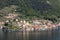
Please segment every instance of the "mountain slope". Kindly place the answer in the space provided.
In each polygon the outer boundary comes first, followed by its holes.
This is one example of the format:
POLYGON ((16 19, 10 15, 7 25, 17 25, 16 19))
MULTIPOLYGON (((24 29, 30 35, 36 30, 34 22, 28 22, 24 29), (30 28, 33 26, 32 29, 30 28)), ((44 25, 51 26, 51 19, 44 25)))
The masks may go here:
POLYGON ((54 21, 55 20, 56 22, 57 18, 60 18, 60 0, 55 1, 57 0, 0 0, 0 2, 1 6, 0 4, 0 9, 3 9, 5 7, 10 7, 10 5, 15 5, 19 7, 15 9, 18 10, 15 12, 19 12, 25 15, 27 16, 25 17, 29 16, 32 17, 33 16, 37 16, 35 17, 47 19, 54 21))

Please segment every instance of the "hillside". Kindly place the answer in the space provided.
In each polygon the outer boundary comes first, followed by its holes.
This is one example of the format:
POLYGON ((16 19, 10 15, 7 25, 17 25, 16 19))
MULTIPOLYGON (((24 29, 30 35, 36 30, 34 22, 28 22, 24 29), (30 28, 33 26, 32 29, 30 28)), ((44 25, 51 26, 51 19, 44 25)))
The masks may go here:
POLYGON ((31 18, 35 18, 46 19, 53 21, 58 21, 58 20, 60 17, 60 0, 55 1, 57 0, 0 0, 0 11, 1 11, 5 14, 9 13, 10 12, 14 13, 13 12, 19 13, 18 12, 21 14, 26 15, 22 18, 26 17, 27 19, 27 17, 31 18), (12 6, 13 5, 15 6, 12 6), (14 11, 15 10, 17 11, 14 11))

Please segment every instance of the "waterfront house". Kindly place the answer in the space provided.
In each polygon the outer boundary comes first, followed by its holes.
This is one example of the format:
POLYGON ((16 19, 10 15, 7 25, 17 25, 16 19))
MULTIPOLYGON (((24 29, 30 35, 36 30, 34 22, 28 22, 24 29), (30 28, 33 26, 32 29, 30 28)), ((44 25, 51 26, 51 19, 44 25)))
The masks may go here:
POLYGON ((0 27, 2 30, 3 25, 4 27, 4 22, 2 21, 0 21, 0 27))
POLYGON ((60 26, 60 22, 59 21, 58 26, 60 26))

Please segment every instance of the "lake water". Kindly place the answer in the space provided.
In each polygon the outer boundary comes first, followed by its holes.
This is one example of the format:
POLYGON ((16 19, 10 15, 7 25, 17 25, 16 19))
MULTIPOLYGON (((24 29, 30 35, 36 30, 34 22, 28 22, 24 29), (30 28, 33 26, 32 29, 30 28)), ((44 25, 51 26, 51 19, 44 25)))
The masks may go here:
POLYGON ((45 32, 47 31, 43 32, 6 32, 0 31, 0 40, 60 40, 60 31, 53 31, 45 32))

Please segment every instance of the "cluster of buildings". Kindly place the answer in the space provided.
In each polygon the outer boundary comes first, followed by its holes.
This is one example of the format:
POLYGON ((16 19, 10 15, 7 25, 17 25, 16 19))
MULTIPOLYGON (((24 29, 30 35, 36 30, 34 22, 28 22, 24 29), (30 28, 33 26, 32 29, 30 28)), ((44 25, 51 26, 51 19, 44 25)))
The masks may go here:
POLYGON ((33 20, 31 24, 29 21, 22 20, 24 21, 17 21, 16 24, 18 27, 24 31, 35 31, 48 30, 57 29, 58 27, 59 25, 60 27, 60 23, 56 24, 55 25, 52 21, 46 20, 33 20))
MULTIPOLYGON (((38 19, 34 20, 27 21, 25 20, 20 20, 15 17, 19 16, 17 15, 19 14, 9 14, 6 16, 4 17, 8 19, 12 19, 16 18, 15 20, 16 21, 12 21, 12 25, 16 27, 20 30, 25 31, 37 31, 46 30, 50 30, 58 28, 59 25, 60 27, 60 22, 56 23, 51 22, 53 21, 46 20, 40 19, 42 20, 36 20, 38 19)), ((1 21, 0 23, 0 27, 1 29, 4 25, 6 23, 1 21)), ((6 22, 9 22, 9 20, 6 20, 6 22)))
POLYGON ((12 13, 14 14, 10 13, 6 16, 3 16, 8 19, 12 19, 16 18, 19 14, 14 13, 16 14, 12 13))

